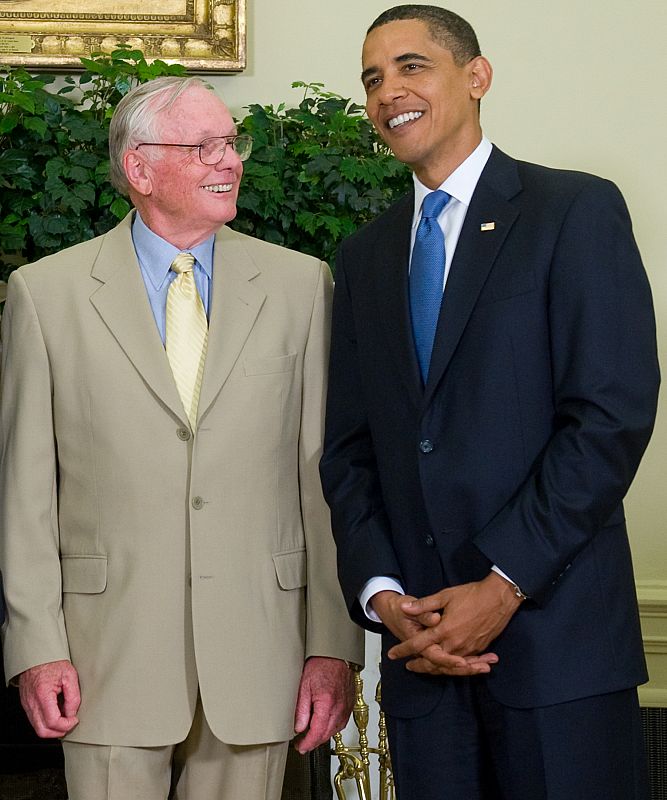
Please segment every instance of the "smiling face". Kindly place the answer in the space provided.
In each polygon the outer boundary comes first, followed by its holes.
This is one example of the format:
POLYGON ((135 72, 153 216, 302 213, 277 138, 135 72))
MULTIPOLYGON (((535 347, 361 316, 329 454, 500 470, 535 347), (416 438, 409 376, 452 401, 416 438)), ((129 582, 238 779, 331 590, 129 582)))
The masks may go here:
MULTIPOLYGON (((150 229, 180 249, 187 249, 203 241, 236 216, 236 202, 243 170, 242 162, 229 144, 223 159, 216 165, 201 164, 197 148, 157 147, 144 147, 126 152, 124 159, 125 170, 130 184, 130 197, 150 229)), ((211 92, 203 87, 196 85, 183 92, 169 108, 158 112, 156 119, 159 142, 197 144, 209 137, 234 135, 237 131, 227 107, 211 92)))
POLYGON ((479 101, 490 86, 492 74, 490 64, 480 55, 461 66, 456 64, 451 52, 434 42, 424 21, 410 19, 389 22, 371 30, 364 43, 362 55, 362 79, 367 97, 366 108, 368 117, 397 158, 410 166, 424 184, 434 189, 466 159, 479 143, 482 135, 479 119, 479 101))

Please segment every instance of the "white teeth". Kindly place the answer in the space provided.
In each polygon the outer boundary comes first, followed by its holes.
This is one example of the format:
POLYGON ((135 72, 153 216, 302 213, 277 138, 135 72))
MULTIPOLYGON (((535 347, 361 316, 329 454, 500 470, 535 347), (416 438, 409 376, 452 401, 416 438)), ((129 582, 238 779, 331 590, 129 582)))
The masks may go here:
POLYGON ((388 121, 388 126, 392 129, 405 123, 419 118, 423 115, 423 112, 408 112, 399 115, 393 118, 388 121))
POLYGON ((202 186, 203 190, 215 193, 220 193, 229 192, 233 189, 233 184, 224 184, 208 185, 202 186))

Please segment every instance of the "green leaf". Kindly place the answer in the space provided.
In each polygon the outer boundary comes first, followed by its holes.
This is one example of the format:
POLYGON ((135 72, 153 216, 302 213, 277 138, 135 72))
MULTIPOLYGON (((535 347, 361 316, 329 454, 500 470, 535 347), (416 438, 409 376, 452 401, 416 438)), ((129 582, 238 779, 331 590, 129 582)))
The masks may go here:
POLYGON ((123 198, 119 197, 110 205, 110 210, 114 217, 121 219, 125 217, 129 212, 131 207, 129 203, 123 198))
POLYGON ((83 183, 73 187, 72 194, 82 201, 86 204, 92 205, 95 203, 96 195, 94 186, 88 183, 83 183))
POLYGON ((48 125, 46 121, 39 117, 31 117, 23 119, 23 123, 24 127, 28 130, 32 130, 40 134, 40 136, 44 136, 48 129, 48 125))

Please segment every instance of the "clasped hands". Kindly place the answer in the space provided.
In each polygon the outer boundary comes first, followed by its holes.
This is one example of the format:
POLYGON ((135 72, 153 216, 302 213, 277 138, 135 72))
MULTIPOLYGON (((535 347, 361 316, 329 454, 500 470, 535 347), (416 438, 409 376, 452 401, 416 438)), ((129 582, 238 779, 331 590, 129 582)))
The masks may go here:
POLYGON ((406 669, 424 674, 461 676, 489 673, 499 659, 495 653, 487 651, 488 646, 505 628, 523 600, 515 595, 511 584, 494 571, 482 580, 447 588, 420 599, 392 591, 380 591, 372 597, 371 604, 383 623, 401 642, 387 652, 391 660, 407 658, 406 669))

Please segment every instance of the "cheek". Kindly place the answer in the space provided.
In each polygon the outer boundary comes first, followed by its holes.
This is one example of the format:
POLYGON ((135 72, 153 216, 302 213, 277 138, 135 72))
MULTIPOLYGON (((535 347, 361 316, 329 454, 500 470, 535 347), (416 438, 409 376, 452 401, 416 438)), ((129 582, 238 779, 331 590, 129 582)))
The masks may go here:
POLYGON ((377 119, 377 115, 378 103, 374 102, 372 98, 367 96, 365 107, 365 110, 368 117, 375 125, 374 120, 377 119))

